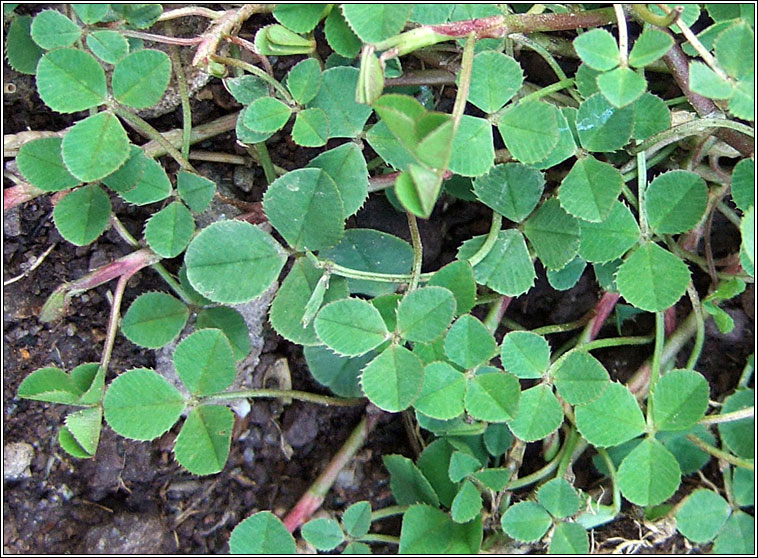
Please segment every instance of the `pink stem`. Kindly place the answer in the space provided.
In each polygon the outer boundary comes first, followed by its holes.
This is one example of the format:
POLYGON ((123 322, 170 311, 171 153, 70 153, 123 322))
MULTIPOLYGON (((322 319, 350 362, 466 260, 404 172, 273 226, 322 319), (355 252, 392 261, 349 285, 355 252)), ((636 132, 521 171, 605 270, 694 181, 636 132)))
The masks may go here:
POLYGON ((15 186, 10 187, 3 190, 4 212, 6 212, 14 207, 31 200, 45 193, 46 192, 26 182, 21 182, 15 186))
POLYGON ((605 292, 595 307, 595 314, 589 335, 588 341, 594 340, 597 336, 604 323, 614 308, 620 297, 620 293, 605 292))
POLYGON ((326 468, 282 521, 289 532, 293 532, 307 521, 323 502, 325 497, 342 469, 346 466, 364 444, 370 432, 373 428, 379 415, 368 410, 366 414, 350 435, 338 452, 332 459, 326 468))
POLYGON ((676 311, 674 306, 673 306, 665 310, 664 315, 664 327, 665 335, 667 338, 676 330, 677 324, 676 315, 676 311))

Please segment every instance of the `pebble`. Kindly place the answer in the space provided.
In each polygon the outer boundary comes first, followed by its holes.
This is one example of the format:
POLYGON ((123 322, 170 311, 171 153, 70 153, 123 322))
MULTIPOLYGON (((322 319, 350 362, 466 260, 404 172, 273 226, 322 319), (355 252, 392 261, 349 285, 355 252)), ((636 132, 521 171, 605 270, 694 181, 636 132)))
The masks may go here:
POLYGON ((108 525, 94 527, 88 531, 84 539, 84 547, 88 553, 97 554, 120 554, 131 555, 162 554, 174 552, 176 546, 171 533, 158 516, 132 513, 120 513, 113 517, 113 522, 108 525))
POLYGON ((32 446, 25 442, 16 442, 4 445, 3 458, 3 476, 5 481, 14 480, 18 480, 31 477, 30 465, 34 456, 34 450, 32 446))

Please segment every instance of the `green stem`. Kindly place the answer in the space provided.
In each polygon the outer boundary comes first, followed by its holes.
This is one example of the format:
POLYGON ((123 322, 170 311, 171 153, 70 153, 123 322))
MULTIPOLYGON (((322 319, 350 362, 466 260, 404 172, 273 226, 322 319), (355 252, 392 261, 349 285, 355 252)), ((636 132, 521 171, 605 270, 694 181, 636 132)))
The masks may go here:
POLYGON ((597 448, 597 450, 603 459, 610 474, 610 478, 612 483, 613 497, 613 506, 614 516, 620 512, 621 508, 621 498, 620 489, 617 480, 617 473, 614 464, 607 451, 603 448, 597 448))
POLYGON ((344 398, 327 396, 296 390, 262 389, 248 389, 221 393, 202 398, 203 402, 223 401, 240 399, 269 398, 289 398, 329 406, 354 406, 365 404, 366 400, 362 398, 344 398))
POLYGON ((652 336, 630 336, 628 337, 621 337, 600 339, 583 344, 578 348, 583 351, 589 351, 601 348, 629 345, 638 345, 647 344, 654 340, 652 336))
POLYGON ((468 259, 469 262, 473 267, 480 263, 490 252, 496 243, 502 224, 502 216, 493 210, 490 230, 484 243, 475 254, 468 259))
POLYGON ((172 156, 182 168, 190 172, 196 173, 195 169, 187 159, 152 126, 136 114, 124 107, 114 102, 109 105, 112 110, 130 124, 133 128, 146 137, 151 140, 155 140, 164 148, 165 152, 172 156))
POLYGON ((658 144, 667 145, 671 143, 676 142, 686 137, 700 134, 711 128, 725 128, 737 131, 754 139, 754 130, 748 126, 728 119, 715 117, 713 118, 702 118, 689 121, 667 129, 652 136, 631 149, 631 153, 635 154, 658 144))
MULTIPOLYGON (((357 270, 345 267, 335 263, 327 261, 317 260, 317 266, 329 270, 332 274, 344 277, 350 278, 393 283, 409 283, 412 278, 411 274, 393 274, 370 272, 357 270)), ((419 281, 423 282, 427 281, 432 277, 433 273, 421 273, 419 276, 419 281)))
POLYGON ((394 544, 400 544, 400 537, 390 535, 369 533, 356 540, 363 542, 380 542, 394 544))
POLYGON ((412 241, 413 251, 413 259, 411 279, 408 288, 408 293, 416 289, 418 285, 421 272, 423 257, 423 249, 416 216, 411 213, 406 211, 409 228, 412 241))
POLYGON ((733 225, 739 229, 741 226, 741 220, 737 214, 721 200, 716 207, 733 225))
POLYGON ((113 294, 113 299, 111 305, 111 310, 106 339, 103 353, 100 364, 100 367, 107 371, 111 357, 114 344, 117 332, 120 313, 120 309, 124 291, 127 283, 133 274, 130 273, 120 276, 113 294))
POLYGON ((687 287, 687 291, 697 320, 697 328, 695 342, 689 358, 686 365, 686 369, 694 370, 701 353, 704 344, 705 332, 705 323, 703 315, 703 311, 699 297, 693 283, 691 281, 687 287))
POLYGON ((572 461, 572 457, 575 448, 580 439, 580 437, 576 431, 575 427, 572 426, 569 431, 565 444, 564 450, 556 474, 556 478, 562 478, 565 474, 572 461))
POLYGON ((649 239, 649 233, 648 222, 647 220, 645 199, 647 186, 647 172, 646 155, 643 149, 636 154, 638 183, 638 202, 637 206, 639 217, 641 233, 644 239, 649 239))
POLYGON ((751 354, 748 358, 745 366, 741 374, 740 378, 738 382, 738 388, 746 388, 749 386, 750 380, 753 374, 754 366, 754 354, 751 354))
POLYGON ((648 391, 647 418, 647 423, 651 428, 653 424, 653 408, 652 399, 658 379, 659 379, 662 362, 662 358, 665 341, 665 330, 664 311, 655 312, 655 323, 656 327, 655 344, 651 367, 650 381, 648 391))
POLYGON ((404 514, 408 510, 409 506, 404 506, 397 505, 393 506, 390 506, 371 512, 371 522, 377 521, 391 516, 404 514))
MULTIPOLYGON (((557 61, 548 50, 543 45, 524 35, 514 34, 509 37, 521 45, 526 46, 540 55, 550 67, 556 75, 560 81, 557 83, 562 83, 569 79, 557 61)), ((569 93, 576 102, 581 103, 582 98, 574 89, 570 89, 569 93)))
POLYGON ((731 454, 713 446, 702 440, 698 437, 692 434, 688 434, 686 438, 700 449, 713 456, 724 460, 733 465, 753 471, 754 471, 754 464, 746 460, 741 459, 731 454))
POLYGON ((257 155, 257 159, 263 168, 267 183, 270 184, 277 179, 278 175, 271 158, 265 142, 260 142, 251 147, 253 148, 257 155))
POLYGON ((566 453, 572 454, 580 449, 584 450, 587 446, 587 442, 582 440, 573 445, 572 451, 567 451, 568 447, 568 438, 567 441, 561 449, 555 458, 540 469, 526 476, 510 481, 506 486, 504 490, 512 491, 535 483, 545 478, 558 468, 566 453))
POLYGON ((645 4, 632 4, 632 8, 637 16, 645 22, 660 27, 667 27, 673 23, 676 18, 676 12, 671 12, 662 16, 656 14, 650 10, 648 8, 645 4))
POLYGON ((622 4, 613 4, 614 11, 616 16, 618 33, 619 64, 622 68, 626 68, 628 65, 628 37, 627 26, 622 4))
MULTIPOLYGON (((175 75, 181 102, 183 122, 181 152, 183 157, 188 160, 189 158, 190 142, 192 126, 191 109, 188 88, 183 66, 176 45, 170 45, 169 49, 169 53, 175 75)), ((168 29, 173 33, 170 23, 167 23, 168 29)))
POLYGON ((546 335, 571 331, 582 328, 588 323, 586 317, 572 322, 560 324, 556 324, 544 326, 531 330, 534 333, 540 335, 546 335))
POLYGON ((754 406, 744 408, 739 410, 727 413, 707 416, 699 420, 698 423, 701 424, 706 425, 732 422, 749 418, 754 417, 754 406))
POLYGON ((574 78, 567 78, 540 89, 521 98, 518 102, 525 102, 537 100, 544 97, 552 94, 565 88, 569 87, 574 84, 574 78))
MULTIPOLYGON (((211 122, 194 127, 191 132, 190 144, 194 144, 204 141, 235 129, 236 123, 240 112, 236 112, 221 117, 211 122)), ((156 140, 152 140, 141 147, 148 157, 155 158, 165 155, 167 153, 163 141, 167 142, 172 146, 176 147, 181 145, 183 129, 175 129, 161 134, 160 141, 156 140)))
POLYGON ((295 106, 296 103, 286 88, 279 82, 263 70, 253 65, 237 59, 211 54, 210 57, 212 61, 240 68, 260 78, 265 81, 274 88, 285 101, 291 106, 295 106))

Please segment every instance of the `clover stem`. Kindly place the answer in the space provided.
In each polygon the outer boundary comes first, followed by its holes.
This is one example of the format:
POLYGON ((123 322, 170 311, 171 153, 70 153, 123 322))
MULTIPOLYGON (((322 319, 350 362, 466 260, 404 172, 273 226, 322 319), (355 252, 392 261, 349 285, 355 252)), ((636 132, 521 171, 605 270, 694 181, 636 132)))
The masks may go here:
MULTIPOLYGON (((211 138, 235 129, 239 112, 235 112, 221 117, 208 123, 194 127, 191 131, 190 143, 193 144, 207 140, 211 138)), ((152 140, 141 147, 148 157, 155 158, 165 155, 167 152, 162 141, 152 140)), ((181 145, 182 129, 174 129, 161 134, 163 140, 173 146, 177 147, 181 145)))
POLYGON ((753 374, 754 368, 754 357, 748 358, 745 366, 741 374, 740 378, 738 382, 738 388, 748 388, 750 380, 753 374))
POLYGON ((502 217, 498 212, 494 211, 492 213, 492 220, 490 229, 484 243, 475 254, 468 258, 469 263, 473 266, 475 266, 485 259, 496 243, 502 224, 502 217))
POLYGON ((537 100, 568 87, 572 86, 574 83, 574 78, 567 78, 540 89, 521 98, 518 102, 525 102, 537 100))
POLYGON ((613 4, 613 8, 616 16, 619 39, 618 43, 619 51, 619 65, 623 68, 628 67, 628 34, 626 20, 622 4, 613 4))
POLYGON ((491 304, 491 306, 483 322, 488 331, 494 335, 503 318, 503 316, 512 300, 511 296, 499 295, 491 304))
POLYGON ((754 138, 754 130, 744 124, 727 119, 714 117, 715 118, 702 118, 689 121, 672 127, 655 134, 644 141, 631 148, 630 152, 633 154, 643 151, 657 144, 662 144, 660 147, 676 142, 686 137, 694 135, 698 135, 710 128, 725 128, 737 131, 751 138, 754 138))
POLYGON ((572 461, 571 457, 577 444, 580 439, 575 427, 571 426, 564 445, 563 454, 560 458, 560 460, 556 474, 557 479, 563 477, 572 461))
POLYGON ((204 17, 209 19, 214 20, 222 16, 224 12, 215 11, 207 8, 193 6, 188 7, 178 8, 164 12, 158 17, 158 21, 164 21, 181 17, 192 16, 204 17))
POLYGON ((632 8, 637 16, 645 22, 660 27, 667 27, 673 23, 676 18, 676 13, 671 11, 662 16, 658 15, 653 12, 644 4, 632 4, 632 8))
POLYGON ((697 328, 696 333, 695 342, 689 358, 686 365, 686 369, 694 369, 700 356, 703 347, 705 335, 705 327, 703 315, 703 311, 698 294, 691 280, 687 290, 696 319, 697 328))
POLYGON ((228 65, 233 67, 240 68, 260 78, 265 81, 275 89, 288 105, 293 106, 296 104, 289 92, 282 84, 263 70, 253 65, 238 59, 211 54, 210 58, 212 61, 228 65))
POLYGON ((265 389, 250 389, 246 390, 229 391, 202 398, 204 402, 224 401, 240 399, 271 398, 279 398, 284 397, 329 406, 355 406, 366 403, 364 398, 344 398, 321 395, 297 390, 265 389))
POLYGON ((653 424, 653 402, 651 397, 654 393, 656 385, 660 375, 665 338, 665 331, 664 312, 659 311, 655 313, 655 324, 656 328, 654 352, 653 354, 648 392, 647 415, 647 423, 651 428, 653 424))
POLYGON ((139 31, 124 29, 118 29, 118 32, 125 37, 129 37, 136 38, 152 42, 182 46, 193 46, 199 44, 203 41, 203 37, 179 38, 153 34, 139 31))
POLYGON ((360 537, 360 541, 365 542, 381 542, 393 544, 400 544, 400 538, 396 536, 389 535, 383 534, 376 534, 370 533, 360 537))
POLYGON ((288 531, 292 532, 305 523, 320 506, 339 473, 350 461, 364 444, 376 421, 377 414, 364 416, 340 449, 334 456, 327 467, 309 488, 283 520, 284 524, 288 531))
POLYGON ((114 290, 113 297, 111 304, 111 309, 106 338, 103 353, 101 358, 100 367, 107 371, 111 357, 116 336, 118 329, 118 325, 120 314, 120 309, 124 291, 127 283, 133 273, 125 274, 120 277, 114 290))
POLYGON ((531 330, 534 333, 540 335, 546 335, 571 331, 584 327, 588 321, 586 317, 577 320, 561 324, 553 324, 541 327, 531 330))
POLYGON ((755 408, 753 406, 726 413, 706 416, 699 420, 698 423, 703 425, 707 425, 724 423, 733 422, 744 419, 754 417, 755 413, 755 408))
POLYGON ((647 344, 654 340, 652 336, 629 336, 627 337, 615 337, 597 340, 586 343, 578 347, 583 351, 589 351, 602 348, 629 345, 638 345, 647 344))
POLYGON ((269 185, 277 179, 278 174, 275 168, 266 145, 265 142, 260 142, 248 147, 250 154, 254 150, 257 155, 257 160, 263 169, 266 180, 269 185))
POLYGON ((620 488, 617 481, 617 471, 606 449, 597 447, 597 450, 603 459, 608 470, 612 485, 613 494, 612 507, 614 516, 620 512, 621 508, 621 499, 620 488))
POLYGON ((713 456, 724 460, 732 465, 754 471, 754 464, 735 456, 728 452, 724 451, 709 444, 693 434, 689 434, 685 437, 700 449, 713 456))
POLYGON ((147 138, 158 142, 165 150, 165 152, 172 156, 182 168, 190 172, 197 173, 192 165, 173 145, 164 138, 161 133, 140 117, 135 113, 125 107, 118 104, 119 103, 111 102, 109 107, 119 116, 127 122, 138 132, 147 138))
MULTIPOLYGON (((520 34, 514 34, 509 36, 514 42, 527 47, 534 51, 541 56, 550 67, 556 75, 561 83, 569 79, 557 61, 546 47, 533 39, 533 37, 520 34)), ((569 93, 577 103, 581 103, 582 98, 574 88, 570 88, 569 93)), ((573 46, 569 48, 573 53, 573 46)), ((577 55, 574 52, 574 57, 577 55)))
POLYGON ((409 506, 404 506, 397 505, 393 506, 389 506, 379 510, 373 511, 371 514, 371 522, 377 521, 391 516, 403 514, 408 510, 409 506))
POLYGON ((716 206, 716 207, 722 214, 725 217, 734 225, 738 228, 741 226, 741 221, 735 212, 722 201, 719 201, 716 206))
POLYGON ((413 260, 411 277, 407 293, 415 290, 418 286, 421 270, 423 258, 423 249, 416 216, 411 213, 406 211, 409 228, 412 241, 413 251, 413 260))
POLYGON ((638 202, 637 206, 639 218, 641 234, 643 239, 649 239, 650 232, 648 226, 645 200, 647 185, 647 175, 646 156, 644 150, 640 150, 636 155, 637 163, 638 187, 638 202))
POLYGON ((175 75, 181 102, 183 122, 182 127, 182 135, 181 152, 183 157, 188 160, 189 156, 190 143, 192 124, 191 109, 186 78, 178 49, 175 45, 170 45, 169 49, 169 53, 175 75))

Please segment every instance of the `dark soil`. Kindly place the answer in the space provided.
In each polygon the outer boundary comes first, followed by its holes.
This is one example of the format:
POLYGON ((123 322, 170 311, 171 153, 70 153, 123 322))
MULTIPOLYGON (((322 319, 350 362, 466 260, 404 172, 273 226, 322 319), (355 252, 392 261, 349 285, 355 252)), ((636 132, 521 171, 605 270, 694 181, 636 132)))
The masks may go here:
MULTIPOLYGON (((133 250, 110 230, 93 244, 79 249, 63 240, 53 225, 51 200, 42 196, 4 215, 3 281, 21 275, 50 245, 56 245, 41 265, 25 277, 3 288, 3 448, 18 442, 30 443, 33 453, 27 475, 3 483, 3 552, 31 554, 126 553, 225 553, 233 526, 255 511, 270 509, 281 518, 307 489, 361 418, 362 408, 329 408, 298 402, 285 407, 275 401, 257 401, 249 415, 236 421, 229 459, 222 473, 208 477, 194 477, 174 462, 171 451, 178 427, 151 444, 121 439, 105 426, 95 460, 75 460, 60 448, 56 436, 68 408, 15 397, 20 382, 31 372, 46 365, 69 370, 81 363, 100 360, 110 309, 108 295, 114 284, 105 285, 73 299, 67 316, 54 324, 42 324, 37 317, 46 297, 62 282, 74 279, 133 250), (284 454, 283 441, 295 450, 289 460, 284 454)), ((351 503, 368 499, 375 510, 393 504, 382 456, 390 453, 413 454, 400 414, 383 418, 349 467, 341 475, 322 505, 327 514, 338 515, 351 503)), ((713 399, 719 400, 733 389, 753 345, 754 319, 752 289, 743 298, 748 316, 738 303, 730 309, 739 325, 735 334, 724 336, 710 330, 698 369, 711 381, 713 399)), ((506 316, 530 328, 578 319, 592 309, 600 294, 589 269, 574 289, 560 294, 549 286, 542 271, 537 287, 510 304, 506 316)), ((425 270, 434 270, 452 260, 461 241, 488 231, 489 214, 473 204, 449 198, 421 229, 426 251, 425 270)), ((14 72, 4 65, 4 84, 13 83, 17 92, 4 95, 4 134, 28 130, 61 130, 75 120, 48 110, 34 92, 34 79, 14 72)), ((595 531, 595 551, 609 552, 621 545, 637 553, 684 552, 687 542, 662 526, 652 527, 626 510, 623 518, 595 531)), ((199 168, 243 201, 260 201, 264 182, 259 168, 236 169, 231 165, 204 163, 199 168)), ((277 357, 286 356, 292 372, 294 389, 324 392, 309 376, 300 348, 284 340, 268 328, 260 368, 264 368, 277 357)), ((408 238, 406 216, 396 212, 379 193, 349 225, 375 228, 408 238)), ((235 110, 234 101, 214 79, 192 103, 195 125, 235 110)), ((627 379, 649 355, 648 348, 621 348, 596 352, 616 380, 627 379)), ((119 371, 156 365, 153 352, 139 349, 119 334, 115 343, 108 381, 119 371)), ((274 163, 289 169, 302 166, 320 150, 297 150, 285 133, 268 142, 274 163)), ((141 292, 166 289, 156 273, 146 269, 129 282, 121 309, 126 309, 141 292)), ((113 208, 135 236, 139 236, 148 211, 116 202, 113 208)), ((598 476, 587 460, 581 460, 575 472, 586 490, 597 488, 598 476)), ((229 133, 199 148, 245 154, 229 133)), ((160 131, 181 126, 181 113, 177 110, 153 122, 160 131)), ((528 453, 523 470, 535 470, 543 464, 539 452, 528 453)), ((630 333, 648 333, 652 324, 643 318, 632 324, 630 333)), ((379 527, 389 533, 399 533, 398 521, 384 521, 379 527)), ((714 463, 705 470, 706 476, 720 485, 720 476, 714 463)), ((555 349, 570 336, 552 336, 555 349)), ((679 307, 680 320, 690 309, 684 300, 679 307)), ((615 335, 615 325, 607 325, 601 335, 615 335)), ((177 170, 166 157, 162 161, 169 171, 177 170)), ((374 551, 395 551, 379 546, 374 551)), ((687 346, 679 358, 686 360, 687 346)), ((287 67, 275 68, 283 75, 287 67)))

